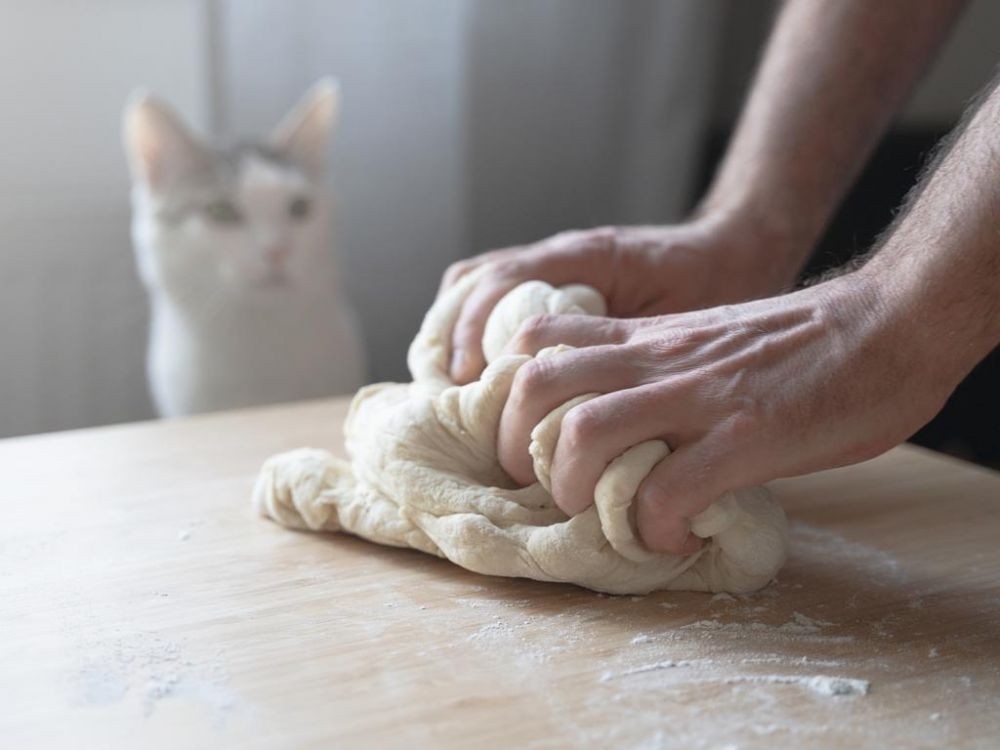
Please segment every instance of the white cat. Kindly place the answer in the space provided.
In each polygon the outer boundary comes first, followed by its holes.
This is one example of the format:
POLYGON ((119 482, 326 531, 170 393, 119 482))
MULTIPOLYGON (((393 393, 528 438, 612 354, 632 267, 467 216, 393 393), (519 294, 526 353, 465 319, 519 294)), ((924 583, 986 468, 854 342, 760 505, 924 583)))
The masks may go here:
POLYGON ((352 392, 363 382, 364 362, 353 314, 339 290, 330 239, 331 205, 325 182, 325 157, 338 106, 337 88, 331 80, 318 82, 264 143, 224 150, 212 148, 196 139, 166 105, 144 94, 134 95, 124 110, 123 132, 133 181, 132 237, 140 274, 151 299, 151 323, 146 368, 154 403, 163 417, 352 392))

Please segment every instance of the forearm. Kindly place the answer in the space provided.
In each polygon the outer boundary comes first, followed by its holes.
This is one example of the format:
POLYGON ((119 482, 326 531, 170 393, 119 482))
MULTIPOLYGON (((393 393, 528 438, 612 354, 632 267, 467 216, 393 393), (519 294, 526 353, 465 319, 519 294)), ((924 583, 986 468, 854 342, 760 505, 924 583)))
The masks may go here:
POLYGON ((916 344, 926 352, 929 375, 939 378, 949 391, 1000 341, 1000 129, 1000 79, 987 92, 930 167, 882 247, 858 274, 884 291, 883 303, 889 306, 916 344))
POLYGON ((901 105, 947 33, 965 0, 790 0, 782 10, 725 159, 698 213, 724 217, 762 234, 756 245, 765 248, 770 262, 796 273, 892 116, 901 105))

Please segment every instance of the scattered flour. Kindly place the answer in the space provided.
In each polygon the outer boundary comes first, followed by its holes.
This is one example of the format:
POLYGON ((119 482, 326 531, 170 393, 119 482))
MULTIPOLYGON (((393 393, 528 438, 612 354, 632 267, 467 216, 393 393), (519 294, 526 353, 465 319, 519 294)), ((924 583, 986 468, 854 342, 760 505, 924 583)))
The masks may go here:
POLYGON ((166 699, 184 697, 191 698, 212 707, 215 712, 215 723, 218 728, 224 726, 228 715, 237 705, 236 696, 226 685, 220 682, 176 675, 154 676, 146 685, 144 700, 144 715, 149 716, 153 713, 158 703, 166 699))
POLYGON ((740 663, 745 665, 758 664, 779 664, 789 666, 818 667, 823 668, 842 667, 846 664, 843 660, 817 659, 804 656, 793 658, 781 655, 763 655, 740 658, 740 663))
MULTIPOLYGON (((725 684, 771 684, 800 686, 820 695, 833 697, 867 695, 870 689, 870 682, 862 679, 827 675, 749 674, 731 674, 731 669, 715 659, 668 659, 638 666, 616 672, 606 671, 600 675, 599 681, 605 683, 633 676, 669 670, 685 668, 698 670, 710 674, 700 674, 696 682, 717 682, 725 684)), ((811 661, 803 657, 795 662, 800 665, 833 666, 837 663, 828 661, 811 661)), ((750 657, 740 663, 762 663, 750 657)), ((778 658, 772 660, 777 663, 787 664, 788 660, 778 658)))
POLYGON ((716 620, 698 620, 682 626, 677 630, 702 630, 741 636, 752 636, 758 639, 763 637, 769 640, 792 639, 830 643, 851 643, 855 640, 853 636, 833 636, 822 633, 822 629, 833 624, 828 622, 811 618, 796 612, 790 620, 778 626, 760 622, 735 622, 723 623, 716 620))
POLYGON ((119 702, 132 693, 140 702, 142 715, 150 717, 162 701, 179 697, 189 697, 213 708, 216 727, 224 726, 229 713, 240 706, 237 697, 228 686, 228 680, 220 662, 212 660, 197 663, 187 658, 176 642, 149 633, 132 633, 113 640, 81 644, 81 650, 88 654, 87 659, 71 677, 74 704, 86 707, 97 707, 119 702))
POLYGON ((850 540, 837 533, 801 522, 794 522, 790 525, 791 555, 797 555, 800 551, 811 557, 820 557, 844 562, 852 567, 864 569, 870 582, 882 585, 905 580, 905 572, 900 564, 892 555, 878 548, 850 540))
POLYGON ((791 620, 779 626, 778 630, 789 633, 800 634, 809 634, 818 633, 824 628, 834 624, 830 622, 811 618, 798 612, 794 612, 791 620))
POLYGON ((92 663, 81 668, 73 677, 75 699, 74 704, 85 706, 102 706, 115 703, 125 697, 130 687, 129 681, 115 671, 92 663))
POLYGON ((822 675, 804 676, 771 674, 773 675, 744 675, 728 677, 722 680, 728 684, 747 683, 787 684, 802 686, 820 695, 833 697, 867 695, 870 688, 870 681, 859 679, 822 675))
POLYGON ((528 664, 536 664, 546 662, 554 655, 572 648, 574 637, 568 633, 562 644, 555 646, 546 646, 538 642, 537 638, 533 637, 537 623, 534 617, 515 621, 507 621, 497 617, 492 621, 478 628, 466 637, 466 641, 479 645, 488 652, 493 652, 499 649, 513 649, 518 659, 528 664))
POLYGON ((600 682, 608 682, 615 679, 626 677, 634 675, 681 667, 688 667, 701 668, 713 666, 717 663, 710 659, 686 659, 674 660, 670 659, 636 667, 617 673, 609 671, 603 673, 600 678, 600 682))
POLYGON ((471 641, 475 641, 485 639, 492 639, 501 636, 509 636, 513 634, 512 628, 499 619, 482 626, 477 630, 468 636, 466 640, 471 641))

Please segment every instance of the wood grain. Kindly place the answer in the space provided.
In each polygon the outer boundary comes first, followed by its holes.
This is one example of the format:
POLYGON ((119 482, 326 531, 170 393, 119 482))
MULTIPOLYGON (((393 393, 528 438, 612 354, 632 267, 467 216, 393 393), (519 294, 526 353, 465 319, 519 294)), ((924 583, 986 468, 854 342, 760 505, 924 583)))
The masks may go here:
POLYGON ((995 747, 1000 737, 1000 476, 908 446, 859 466, 773 483, 793 522, 793 556, 775 585, 751 597, 727 599, 691 593, 611 598, 568 586, 480 577, 419 553, 382 548, 351 538, 293 533, 251 515, 248 496, 257 467, 270 453, 303 445, 339 448, 346 401, 329 401, 0 442, 2 521, 0 533, 0 733, 4 747, 685 747, 769 747, 794 743, 812 747, 995 747), (869 681, 868 695, 829 696, 804 681, 816 675, 869 681))

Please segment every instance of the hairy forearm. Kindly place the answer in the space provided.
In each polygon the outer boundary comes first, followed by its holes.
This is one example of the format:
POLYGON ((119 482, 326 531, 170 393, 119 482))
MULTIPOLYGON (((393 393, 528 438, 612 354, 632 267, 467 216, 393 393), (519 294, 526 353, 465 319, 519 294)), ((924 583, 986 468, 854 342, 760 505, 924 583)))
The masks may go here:
POLYGON ((965 0, 790 0, 782 10, 725 159, 699 212, 732 217, 740 224, 758 228, 771 263, 797 271, 892 116, 903 102, 950 28, 965 0))
POLYGON ((884 244, 859 273, 860 277, 871 281, 884 291, 883 303, 891 307, 913 340, 927 353, 929 373, 942 379, 944 387, 953 388, 969 370, 1000 342, 1000 129, 1000 78, 971 109, 927 171, 885 239, 884 244))

